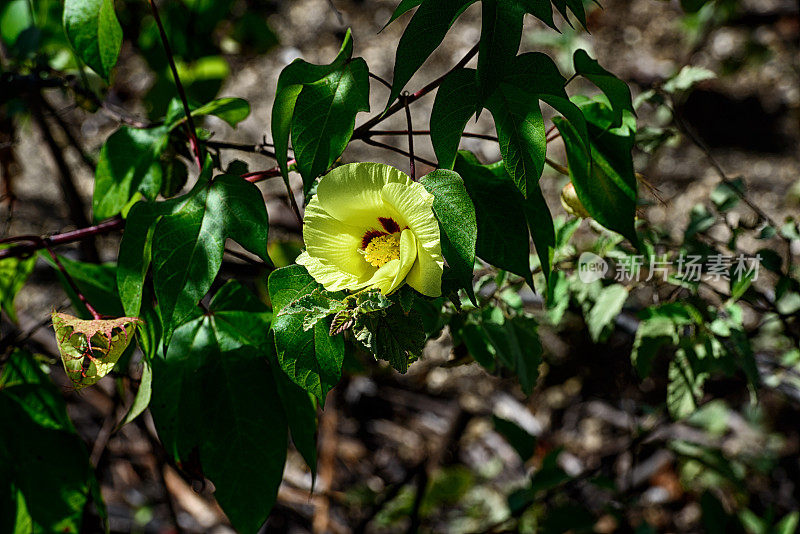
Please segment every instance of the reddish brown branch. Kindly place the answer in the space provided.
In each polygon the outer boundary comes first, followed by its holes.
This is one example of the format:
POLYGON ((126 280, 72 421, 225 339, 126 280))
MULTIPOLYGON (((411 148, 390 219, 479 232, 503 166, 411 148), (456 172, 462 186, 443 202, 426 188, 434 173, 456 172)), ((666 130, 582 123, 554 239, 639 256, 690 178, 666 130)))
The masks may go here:
POLYGON ((202 159, 194 122, 188 103, 184 89, 179 77, 171 48, 154 0, 149 0, 152 12, 159 31, 160 35, 181 102, 183 106, 186 118, 190 145, 195 156, 198 167, 202 169, 202 159))
MULTIPOLYGON (((282 176, 280 168, 276 166, 270 169, 263 171, 258 171, 244 174, 240 176, 249 182, 254 183, 276 177, 282 176)), ((288 180, 285 181, 289 203, 295 217, 301 227, 303 223, 303 218, 288 180)), ((295 164, 297 160, 293 159, 287 162, 288 166, 295 164)))
POLYGON ((202 143, 209 147, 216 149, 226 149, 263 155, 274 159, 276 156, 274 152, 266 148, 264 144, 244 144, 220 141, 215 141, 209 140, 202 143))
MULTIPOLYGON (((369 135, 372 136, 393 136, 408 135, 410 131, 406 130, 370 130, 369 135)), ((497 137, 489 134, 485 134, 468 132, 463 132, 462 137, 474 138, 497 142, 498 141, 497 137)), ((411 133, 416 136, 420 136, 422 135, 429 136, 432 132, 429 130, 413 130, 411 133)))
POLYGON ((32 235, 27 235, 17 236, 0 240, 0 243, 24 243, 5 249, 0 249, 0 259, 25 256, 43 248, 48 248, 44 245, 45 241, 50 247, 81 241, 122 229, 125 223, 123 219, 116 217, 93 226, 91 226, 68 232, 53 235, 48 238, 32 235))
POLYGON ((353 137, 359 139, 367 135, 370 129, 384 120, 403 109, 407 103, 409 104, 426 95, 439 86, 450 73, 463 67, 478 53, 478 45, 475 45, 451 70, 431 82, 415 93, 408 95, 406 102, 398 101, 393 104, 383 113, 374 117, 355 129, 353 137))
MULTIPOLYGON (((369 145, 393 151, 400 154, 410 158, 413 156, 409 152, 397 147, 368 138, 361 138, 359 140, 369 145)), ((437 167, 436 163, 418 156, 414 155, 414 160, 421 162, 433 168, 437 167)))

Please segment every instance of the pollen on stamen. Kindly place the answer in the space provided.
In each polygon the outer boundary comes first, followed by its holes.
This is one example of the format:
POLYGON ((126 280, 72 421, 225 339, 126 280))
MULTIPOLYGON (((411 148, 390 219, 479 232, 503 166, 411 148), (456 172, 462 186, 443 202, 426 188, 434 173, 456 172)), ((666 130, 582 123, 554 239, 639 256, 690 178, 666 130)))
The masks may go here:
POLYGON ((371 229, 373 230, 369 230, 363 235, 361 243, 361 248, 362 250, 366 248, 372 240, 378 237, 386 235, 386 233, 379 230, 371 229))
POLYGON ((364 259, 374 267, 380 267, 392 260, 400 258, 400 233, 385 234, 372 238, 363 251, 364 259))

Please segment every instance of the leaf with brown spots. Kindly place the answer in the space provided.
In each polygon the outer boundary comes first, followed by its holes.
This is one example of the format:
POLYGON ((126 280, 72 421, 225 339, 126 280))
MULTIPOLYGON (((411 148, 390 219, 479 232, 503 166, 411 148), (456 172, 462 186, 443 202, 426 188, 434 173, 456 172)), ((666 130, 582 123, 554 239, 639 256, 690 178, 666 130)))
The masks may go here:
POLYGON ((94 384, 111 371, 132 340, 136 324, 142 323, 140 319, 132 317, 124 317, 112 319, 83 320, 64 313, 53 312, 52 321, 59 350, 66 373, 77 390, 94 384))

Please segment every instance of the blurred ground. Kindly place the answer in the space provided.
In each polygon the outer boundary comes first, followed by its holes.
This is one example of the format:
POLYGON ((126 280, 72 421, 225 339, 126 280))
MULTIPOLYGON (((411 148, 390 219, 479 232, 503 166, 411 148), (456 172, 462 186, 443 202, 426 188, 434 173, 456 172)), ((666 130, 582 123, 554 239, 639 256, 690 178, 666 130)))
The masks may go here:
MULTIPOLYGON (((571 320, 557 332, 541 329, 547 362, 537 391, 527 400, 512 381, 488 376, 478 365, 447 367, 451 349, 446 335, 432 344, 425 357, 404 376, 376 366, 370 376, 351 375, 335 390, 322 418, 319 473, 313 497, 308 495, 313 480, 298 454, 290 454, 279 502, 266 528, 268 532, 307 532, 314 526, 318 532, 397 532, 410 527, 402 512, 414 509, 414 490, 427 466, 442 489, 434 501, 416 505, 426 528, 434 532, 486 532, 510 513, 505 497, 549 451, 564 446, 560 466, 577 481, 568 488, 592 509, 624 508, 632 525, 644 519, 661 532, 702 531, 698 499, 686 495, 673 451, 664 445, 678 435, 712 441, 735 454, 766 451, 786 460, 772 477, 753 484, 786 509, 798 508, 798 432, 778 417, 761 428, 722 406, 727 426, 719 436, 707 436, 689 424, 671 424, 648 411, 663 395, 663 384, 636 378, 629 364, 631 333, 617 332, 604 346, 592 346, 579 320, 571 320), (525 465, 493 426, 492 414, 511 420, 539 439, 533 457, 525 465), (612 502, 584 480, 602 474, 626 489, 630 502, 612 502), (776 445, 771 432, 783 431, 784 440, 776 445)), ((742 0, 740 14, 723 27, 689 27, 674 0, 607 0, 590 15, 589 34, 565 28, 561 36, 528 18, 523 39, 523 50, 548 49, 567 73, 572 50, 581 46, 640 93, 665 80, 686 64, 708 68, 720 76, 706 82, 678 108, 731 177, 742 176, 754 201, 779 220, 800 207, 800 77, 800 20, 797 3, 790 0, 742 0)), ((186 532, 228 532, 224 518, 209 496, 212 488, 196 483, 194 488, 152 451, 149 416, 112 435, 114 381, 104 378, 100 387, 70 395, 70 417, 95 451, 114 532, 172 532, 172 513, 186 532)), ((336 53, 346 27, 352 27, 356 55, 364 57, 373 73, 391 80, 394 47, 408 19, 408 14, 376 36, 397 3, 391 0, 333 0, 342 22, 326 0, 299 0, 277 4, 269 22, 280 38, 280 46, 260 58, 229 57, 232 74, 220 95, 248 98, 253 114, 235 131, 212 118, 205 123, 218 140, 255 143, 267 133, 278 72, 295 57, 326 64, 336 53)), ((691 206, 706 198, 718 181, 702 150, 680 141, 651 154, 636 153, 637 166, 667 202, 654 202, 644 216, 678 235, 685 228, 691 206)), ((17 211, 4 235, 52 233, 69 229, 52 162, 42 151, 38 131, 28 124, 15 148, 24 173, 16 179, 17 211)), ((480 8, 475 5, 456 24, 439 50, 407 86, 413 90, 445 71, 469 50, 479 37, 480 8)), ((66 302, 49 269, 41 264, 17 300, 24 331, 66 302)), ((79 126, 82 145, 93 155, 116 124, 101 113, 89 115, 53 98, 65 121, 79 126)), ((132 111, 149 82, 132 50, 124 50, 117 83, 127 89, 110 97, 132 111)), ((277 183, 262 184, 276 236, 296 237, 297 228, 277 183)), ((380 161, 406 169, 407 159, 355 141, 343 156, 345 161, 380 161)), ((65 151, 88 205, 93 179, 73 150, 65 151)), ((557 195, 566 178, 549 171, 542 180, 553 213, 561 213, 557 195)), ((469 138, 461 144, 488 162, 500 159, 495 145, 469 138)), ((427 129, 433 94, 412 106, 414 128, 427 129)), ((371 97, 373 114, 384 106, 388 91, 373 83, 371 97)), ((619 522, 609 513, 593 526, 596 532, 617 532, 619 522)), ((255 170, 274 166, 269 158, 236 154, 255 170)), ((112 237, 99 242, 102 258, 113 261, 117 243, 112 237)), ((467 131, 492 134, 493 128, 487 112, 467 131)), ((640 125, 655 124, 664 119, 645 106, 639 112, 640 125)), ((418 137, 416 153, 434 160, 431 147, 418 137)), ((401 113, 383 124, 386 129, 407 127, 401 113)), ((39 330, 34 338, 53 352, 47 329, 39 330)), ((797 402, 776 414, 798 416, 797 402)), ((761 400, 768 408, 786 401, 767 397, 761 400)), ((556 143, 551 158, 566 161, 556 143)))

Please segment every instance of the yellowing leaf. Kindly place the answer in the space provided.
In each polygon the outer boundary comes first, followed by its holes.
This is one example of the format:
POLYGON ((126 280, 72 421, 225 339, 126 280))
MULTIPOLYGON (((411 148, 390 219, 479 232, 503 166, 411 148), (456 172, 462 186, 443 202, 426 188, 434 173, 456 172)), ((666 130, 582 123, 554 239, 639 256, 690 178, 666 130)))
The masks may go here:
POLYGON ((138 318, 126 317, 104 320, 83 320, 64 313, 53 312, 52 321, 59 350, 66 373, 77 390, 94 384, 111 371, 132 340, 136 324, 141 322, 138 318))

